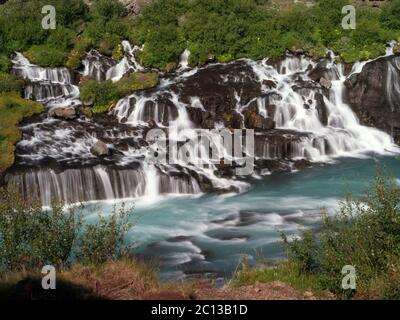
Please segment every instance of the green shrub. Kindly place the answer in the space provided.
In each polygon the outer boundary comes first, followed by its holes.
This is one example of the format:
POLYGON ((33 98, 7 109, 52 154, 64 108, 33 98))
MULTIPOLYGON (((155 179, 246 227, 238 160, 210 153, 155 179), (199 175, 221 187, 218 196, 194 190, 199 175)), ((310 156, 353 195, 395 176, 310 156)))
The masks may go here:
POLYGON ((5 55, 0 54, 0 72, 8 72, 11 66, 11 62, 9 58, 5 55))
POLYGON ((364 197, 358 198, 349 197, 342 202, 338 214, 332 217, 325 217, 321 230, 317 233, 305 232, 303 239, 290 242, 286 241, 289 251, 289 259, 298 265, 300 274, 308 274, 316 276, 321 287, 337 294, 349 297, 355 295, 370 298, 395 298, 400 299, 400 278, 397 273, 400 268, 400 189, 396 182, 382 176, 378 176, 364 197), (356 272, 356 290, 343 290, 341 286, 344 275, 340 272, 345 265, 355 266, 356 272))
POLYGON ((16 76, 11 74, 0 72, 0 93, 7 92, 15 92, 20 93, 22 90, 24 82, 16 77, 16 76))
POLYGON ((128 255, 129 249, 124 243, 124 239, 126 234, 133 225, 129 222, 130 212, 125 210, 124 206, 117 212, 114 207, 113 213, 108 217, 98 216, 98 221, 94 224, 86 224, 83 229, 83 234, 80 238, 79 244, 77 247, 76 260, 80 263, 86 265, 98 265, 110 261, 114 261, 128 255))
POLYGON ((99 217, 98 223, 86 224, 80 211, 72 209, 64 210, 61 203, 53 204, 50 209, 43 209, 38 201, 28 203, 19 192, 17 186, 11 184, 6 188, 0 188, 0 268, 1 272, 34 271, 40 270, 44 265, 52 264, 59 269, 64 269, 72 263, 91 264, 101 264, 107 261, 122 258, 128 248, 123 245, 124 236, 131 226, 128 221, 131 213, 122 206, 119 211, 114 211, 110 217, 99 217))
POLYGON ((33 46, 27 51, 23 54, 33 63, 45 67, 56 67, 63 66, 67 60, 67 56, 63 51, 50 47, 46 45, 41 45, 39 46, 33 46))
POLYGON ((391 30, 400 30, 400 0, 394 0, 389 2, 384 6, 380 19, 384 27, 391 30))
MULTIPOLYGON (((29 0, 25 1, 17 0, 10 0, 0 6, 0 52, 10 54, 16 51, 25 51, 34 45, 41 45, 46 43, 51 35, 58 35, 62 32, 64 38, 67 33, 64 28, 74 30, 83 20, 87 19, 87 7, 82 0, 71 0, 67 1, 61 0, 29 0), (57 26, 56 30, 46 30, 42 28, 41 22, 43 18, 41 11, 44 5, 51 5, 55 6, 57 15, 56 18, 57 26)), ((57 40, 56 36, 53 36, 52 40, 57 40)), ((65 39, 57 39, 61 42, 65 39)))

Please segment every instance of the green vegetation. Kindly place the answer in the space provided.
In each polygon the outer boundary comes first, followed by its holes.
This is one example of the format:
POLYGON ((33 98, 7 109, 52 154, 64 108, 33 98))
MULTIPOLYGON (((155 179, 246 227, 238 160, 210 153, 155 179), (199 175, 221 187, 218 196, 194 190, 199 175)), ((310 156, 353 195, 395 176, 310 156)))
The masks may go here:
POLYGON ((283 237, 288 249, 288 262, 273 268, 256 268, 252 270, 245 267, 237 276, 237 283, 241 284, 258 281, 265 281, 280 280, 289 282, 294 286, 301 289, 310 289, 319 292, 327 290, 343 298, 350 297, 372 299, 400 299, 400 193, 400 189, 394 180, 379 175, 371 185, 365 196, 359 198, 349 197, 341 203, 339 212, 334 216, 324 218, 320 230, 316 233, 309 231, 304 232, 301 239, 290 241, 284 236, 283 237), (342 285, 342 268, 347 265, 354 266, 356 271, 356 290, 343 290, 342 285))
POLYGON ((27 51, 23 54, 33 63, 45 67, 55 67, 64 65, 66 61, 67 57, 63 51, 56 49, 46 45, 42 45, 38 46, 33 46, 27 51))
POLYGON ((66 270, 73 263, 79 263, 85 265, 99 265, 106 262, 123 258, 128 248, 124 245, 125 234, 132 227, 128 220, 132 214, 131 210, 126 210, 123 205, 120 210, 116 210, 107 218, 99 216, 98 222, 93 223, 85 222, 78 210, 70 209, 64 210, 62 204, 53 204, 51 209, 43 209, 39 201, 28 203, 18 190, 17 186, 11 184, 6 188, 0 189, 0 271, 5 272, 17 272, 25 270, 39 271, 44 265, 51 264, 59 270, 66 270))
MULTIPOLYGON (((15 145, 21 138, 21 133, 18 127, 18 125, 24 118, 29 117, 35 114, 43 111, 43 106, 38 103, 22 99, 17 93, 0 93, 0 174, 14 163, 14 157, 15 145)), ((0 78, 0 87, 2 82, 1 77, 0 78)))
POLYGON ((154 87, 158 84, 158 73, 132 73, 128 76, 123 78, 114 84, 111 80, 100 82, 92 79, 88 79, 82 82, 80 89, 82 100, 94 105, 93 111, 96 113, 106 112, 110 107, 120 99, 134 92, 135 91, 142 90, 154 87))
POLYGON ((270 1, 256 0, 157 0, 145 7, 141 15, 137 17, 127 16, 122 5, 116 0, 94 0, 90 10, 82 0, 73 0, 66 2, 61 0, 33 1, 10 0, 0 7, 0 69, 4 66, 2 55, 8 56, 15 51, 26 52, 36 63, 48 66, 65 65, 74 69, 79 68, 82 59, 88 49, 95 48, 103 54, 119 59, 123 57, 120 42, 126 38, 137 44, 145 44, 144 51, 139 54, 141 63, 146 66, 166 70, 179 61, 179 56, 186 47, 191 51, 190 61, 192 65, 200 65, 206 63, 212 56, 221 62, 227 62, 233 59, 247 57, 255 59, 265 57, 277 58, 287 50, 295 50, 300 49, 317 58, 325 55, 325 48, 330 48, 339 54, 339 58, 347 62, 376 57, 384 52, 386 44, 391 40, 400 38, 399 16, 400 12, 400 0, 389 1, 382 9, 376 9, 366 6, 357 7, 357 28, 353 30, 344 30, 341 26, 343 6, 350 4, 351 0, 317 0, 315 6, 309 7, 303 4, 294 4, 282 8, 272 5, 270 1), (42 14, 41 9, 44 4, 55 5, 57 14, 57 30, 42 30, 41 25, 42 14))
POLYGON ((6 54, 7 56, 11 54, 15 51, 26 51, 31 47, 37 45, 44 45, 65 52, 67 51, 79 25, 87 18, 87 8, 82 0, 72 0, 68 1, 58 0, 30 0, 26 1, 18 0, 11 0, 0 6, 0 53, 6 54), (56 9, 56 14, 57 28, 54 30, 46 30, 42 28, 41 22, 44 16, 41 12, 44 5, 53 5, 56 9))
POLYGON ((23 87, 24 81, 23 81, 19 79, 14 75, 6 73, 0 72, 0 93, 9 92, 21 92, 23 87))
POLYGON ((382 11, 365 8, 357 8, 357 28, 353 30, 345 30, 341 28, 342 7, 350 2, 346 0, 319 0, 313 8, 301 4, 293 5, 287 10, 278 9, 269 5, 268 1, 242 0, 166 0, 156 1, 145 9, 142 16, 136 20, 131 32, 133 40, 146 44, 140 59, 143 65, 164 69, 166 63, 177 62, 183 49, 188 48, 191 52, 190 62, 194 65, 204 64, 210 55, 216 57, 222 63, 238 58, 247 57, 255 59, 265 57, 277 58, 283 54, 286 49, 303 49, 311 55, 318 57, 325 55, 325 48, 330 48, 339 53, 341 58, 347 62, 374 57, 384 53, 387 42, 396 38, 400 35, 398 24, 400 1, 396 0, 392 2, 382 11))

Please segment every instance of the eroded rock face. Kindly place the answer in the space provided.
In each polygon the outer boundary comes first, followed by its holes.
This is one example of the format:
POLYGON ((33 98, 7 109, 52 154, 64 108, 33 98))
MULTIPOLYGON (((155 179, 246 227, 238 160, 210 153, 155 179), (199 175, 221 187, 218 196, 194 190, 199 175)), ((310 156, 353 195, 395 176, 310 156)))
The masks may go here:
POLYGON ((345 83, 346 87, 346 97, 353 110, 356 112, 363 124, 381 129, 392 135, 398 144, 400 141, 400 56, 391 56, 378 59, 365 65, 361 73, 352 75, 345 83))
POLYGON ((194 75, 186 80, 178 89, 182 98, 182 102, 190 104, 190 97, 197 96, 203 106, 207 106, 205 111, 194 108, 189 109, 189 113, 192 121, 202 127, 209 128, 211 121, 223 123, 228 127, 238 128, 242 127, 238 114, 235 110, 237 105, 246 105, 261 95, 261 85, 248 65, 239 61, 231 64, 223 65, 217 65, 212 68, 207 68, 199 71, 194 75))

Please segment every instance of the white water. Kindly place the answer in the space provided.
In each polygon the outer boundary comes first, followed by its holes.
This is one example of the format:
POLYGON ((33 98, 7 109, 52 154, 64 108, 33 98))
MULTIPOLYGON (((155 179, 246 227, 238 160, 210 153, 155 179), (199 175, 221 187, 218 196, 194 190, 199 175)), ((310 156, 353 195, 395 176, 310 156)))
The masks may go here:
POLYGON ((15 57, 13 60, 13 71, 20 77, 28 82, 25 87, 25 98, 43 102, 47 107, 64 106, 79 104, 79 90, 78 86, 72 84, 71 73, 67 68, 43 68, 30 63, 22 54, 17 52, 15 57))
POLYGON ((137 72, 145 70, 137 61, 135 56, 137 52, 142 51, 143 47, 136 46, 132 46, 128 41, 123 41, 121 45, 124 52, 124 57, 118 62, 112 59, 104 57, 99 53, 97 51, 93 50, 88 54, 87 58, 83 60, 84 69, 83 74, 85 76, 90 76, 94 78, 99 81, 104 80, 111 80, 115 82, 119 81, 123 76, 129 72, 137 72))
MULTIPOLYGON (((308 75, 309 69, 315 67, 316 63, 305 57, 287 56, 282 62, 274 66, 266 59, 257 62, 249 60, 240 61, 251 67, 255 76, 262 85, 262 96, 256 98, 259 114, 266 118, 272 116, 278 130, 300 133, 297 139, 288 139, 286 152, 271 140, 266 139, 260 152, 256 153, 257 158, 294 160, 305 159, 316 162, 328 162, 337 157, 367 157, 370 153, 383 155, 398 151, 389 135, 376 129, 362 126, 350 107, 343 100, 344 82, 346 78, 343 71, 343 66, 334 62, 334 56, 328 64, 328 77, 332 87, 325 92, 318 83, 312 82, 308 75), (327 125, 322 121, 321 108, 321 97, 326 109, 327 125), (275 113, 268 110, 268 105, 276 105, 275 113), (276 84, 273 89, 265 81, 276 84), (303 81, 309 86, 302 86, 303 81)), ((216 176, 217 166, 208 158, 209 142, 213 142, 220 157, 231 161, 240 160, 231 156, 217 136, 209 132, 207 139, 187 150, 189 162, 185 162, 174 153, 170 153, 170 162, 181 167, 178 171, 185 174, 182 178, 169 174, 177 170, 172 165, 156 166, 144 161, 138 169, 109 170, 102 166, 84 169, 69 169, 59 174, 49 169, 31 171, 23 176, 26 192, 39 195, 43 203, 48 204, 52 196, 69 203, 86 200, 144 197, 149 203, 156 201, 161 194, 200 194, 201 189, 197 181, 190 173, 194 171, 210 180, 216 189, 229 189, 233 187, 242 192, 249 184, 237 180, 216 176), (31 191, 35 186, 39 186, 37 191, 31 191), (71 185, 76 189, 70 192, 71 185)), ((148 126, 148 122, 153 119, 160 128, 167 128, 170 140, 176 143, 197 137, 199 133, 186 110, 189 106, 203 111, 207 109, 198 96, 189 97, 189 104, 183 103, 179 91, 171 89, 171 85, 182 83, 196 73, 197 69, 189 70, 188 59, 191 52, 184 50, 178 72, 174 79, 165 81, 150 96, 145 92, 136 93, 119 101, 113 111, 117 118, 135 129, 148 126)), ((33 135, 19 142, 21 147, 35 150, 28 158, 37 161, 49 157, 60 161, 90 163, 95 157, 89 151, 97 140, 96 135, 85 133, 76 137, 73 128, 61 128, 50 131, 43 130, 41 126, 32 125, 33 135)), ((14 68, 21 77, 37 85, 45 92, 43 100, 49 106, 79 104, 79 88, 71 84, 71 73, 65 68, 47 69, 32 65, 22 54, 17 54, 14 63, 14 68), (43 89, 46 85, 62 87, 63 92, 60 96, 43 89)), ((105 73, 106 78, 116 81, 131 70, 136 71, 144 70, 135 59, 135 52, 143 48, 133 47, 126 41, 122 43, 126 57, 106 70, 100 59, 83 62, 85 67, 84 74, 102 78, 105 73)), ((399 59, 393 64, 389 64, 388 75, 391 87, 387 89, 395 109, 400 95, 399 79, 400 69, 399 59)), ((140 149, 128 147, 114 163, 123 167, 128 165, 145 155, 140 149)), ((125 132, 118 134, 118 127, 107 137, 119 139, 128 138, 137 139, 137 132, 125 132)), ((236 111, 242 113, 249 104, 242 103, 242 93, 235 91, 236 111)), ((355 64, 350 74, 360 73, 367 62, 355 64)), ((32 95, 32 87, 27 86, 26 96, 32 95)), ((48 120, 50 126, 54 120, 48 119, 43 122, 44 126, 48 120)), ((223 128, 223 124, 215 123, 216 127, 223 128)), ((213 68, 213 64, 204 68, 213 68)))
MULTIPOLYGON (((325 161, 329 158, 340 156, 360 156, 364 153, 372 152, 380 155, 398 151, 390 135, 373 128, 362 126, 352 110, 343 100, 344 82, 346 78, 343 73, 343 65, 331 63, 332 74, 339 76, 330 78, 332 85, 328 96, 324 96, 323 100, 327 108, 328 126, 322 124, 316 107, 317 102, 314 96, 318 93, 323 94, 322 89, 309 90, 304 88, 299 94, 294 88, 293 75, 301 74, 303 80, 310 81, 305 71, 309 65, 315 66, 314 62, 303 57, 288 57, 278 70, 267 64, 267 58, 261 62, 248 61, 261 82, 266 80, 273 81, 277 84, 276 90, 263 87, 265 93, 277 92, 279 98, 271 101, 277 107, 274 118, 278 128, 312 133, 314 139, 304 138, 298 147, 297 158, 307 158, 313 161, 325 161), (330 154, 325 151, 324 144, 315 144, 316 139, 323 139, 329 144, 330 154), (309 109, 304 108, 304 104, 309 104, 309 109)), ((259 101, 260 113, 266 114, 264 105, 259 101)), ((362 66, 356 65, 354 72, 361 72, 362 66)))
POLYGON ((179 70, 184 70, 189 68, 189 63, 190 51, 187 49, 185 49, 181 56, 180 62, 178 68, 179 66, 179 70))

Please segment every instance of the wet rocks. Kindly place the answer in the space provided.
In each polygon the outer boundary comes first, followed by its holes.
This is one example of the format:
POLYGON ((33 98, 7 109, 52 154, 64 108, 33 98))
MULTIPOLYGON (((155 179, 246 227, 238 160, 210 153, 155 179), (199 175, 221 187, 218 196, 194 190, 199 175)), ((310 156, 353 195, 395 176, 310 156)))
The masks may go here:
MULTIPOLYGON (((245 105, 256 98, 261 95, 261 85, 255 76, 253 71, 249 65, 242 61, 237 61, 230 64, 217 65, 200 70, 195 74, 184 81, 179 89, 183 102, 190 105, 190 97, 198 97, 204 107, 206 105, 206 112, 191 110, 189 113, 193 121, 201 126, 210 127, 210 118, 217 122, 224 122, 224 115, 234 112, 238 104, 245 105)), ((237 117, 234 117, 235 122, 237 125, 237 117)))
POLYGON ((366 64, 361 73, 352 76, 347 79, 345 83, 346 89, 345 95, 347 101, 360 119, 361 123, 368 126, 375 127, 385 131, 393 136, 398 144, 400 141, 400 92, 398 85, 400 78, 400 57, 396 56, 391 56, 378 59, 366 64))
POLYGON ((49 116, 51 117, 58 118, 66 120, 71 120, 77 118, 78 115, 77 114, 75 107, 71 106, 67 107, 58 107, 51 109, 48 113, 49 116))
POLYGON ((109 155, 109 149, 107 145, 107 144, 102 141, 98 140, 90 150, 92 154, 98 157, 101 157, 109 155))
POLYGON ((329 80, 323 77, 319 80, 319 82, 321 85, 323 87, 327 89, 330 89, 332 86, 332 82, 329 80))
POLYGON ((101 54, 97 51, 92 49, 87 55, 83 62, 84 67, 84 73, 83 71, 84 76, 93 78, 98 81, 102 81, 106 80, 106 75, 108 70, 116 65, 118 62, 113 59, 105 56, 101 54))

